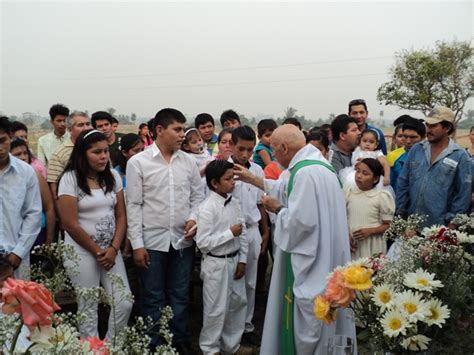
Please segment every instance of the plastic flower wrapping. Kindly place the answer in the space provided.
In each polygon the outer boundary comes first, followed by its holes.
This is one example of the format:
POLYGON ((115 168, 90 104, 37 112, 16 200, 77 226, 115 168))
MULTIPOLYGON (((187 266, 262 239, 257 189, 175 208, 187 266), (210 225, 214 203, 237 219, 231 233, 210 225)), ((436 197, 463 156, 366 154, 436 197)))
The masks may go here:
MULTIPOLYGON (((39 282, 19 280, 8 278, 0 290, 0 354, 78 354, 97 355, 120 354, 150 354, 149 346, 150 340, 147 334, 148 330, 157 326, 160 334, 164 340, 163 344, 156 348, 155 354, 177 354, 171 344, 173 336, 168 325, 173 316, 173 312, 169 306, 162 309, 160 321, 155 324, 149 319, 137 318, 132 326, 128 326, 114 334, 112 339, 101 339, 94 337, 81 338, 77 327, 85 319, 85 315, 78 313, 56 313, 61 310, 55 301, 55 295, 66 290, 71 290, 72 286, 63 265, 64 258, 74 267, 77 257, 69 247, 60 242, 36 248, 34 253, 43 257, 47 266, 33 267, 31 275, 39 282)), ((115 309, 114 302, 120 301, 108 296, 101 287, 88 289, 80 288, 75 289, 76 294, 86 295, 88 299, 108 304, 112 313, 115 309)), ((125 291, 124 282, 119 275, 108 273, 113 284, 123 298, 133 297, 125 291)))
POLYGON ((393 243, 387 254, 355 260, 335 269, 328 277, 325 292, 315 297, 314 304, 314 311, 316 318, 330 325, 336 318, 337 309, 350 307, 354 312, 356 324, 359 328, 358 339, 369 343, 372 350, 379 349, 387 352, 404 353, 440 349, 459 337, 459 329, 468 327, 472 316, 473 281, 472 272, 473 264, 474 216, 458 215, 452 222, 457 229, 450 229, 444 226, 433 226, 429 228, 421 228, 424 218, 415 215, 406 220, 396 217, 385 234, 393 243))

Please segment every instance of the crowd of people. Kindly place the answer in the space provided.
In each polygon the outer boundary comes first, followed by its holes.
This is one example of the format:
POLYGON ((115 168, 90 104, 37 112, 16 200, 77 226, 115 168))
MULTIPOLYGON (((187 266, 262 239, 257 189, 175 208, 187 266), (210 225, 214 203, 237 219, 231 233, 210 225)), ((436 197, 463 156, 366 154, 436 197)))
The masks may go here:
MULTIPOLYGON (((330 124, 304 131, 296 118, 287 118, 280 127, 273 119, 260 120, 256 132, 249 126, 241 125, 239 115, 233 110, 224 111, 220 117, 221 131, 217 132, 214 118, 208 113, 197 114, 192 127, 186 127, 186 117, 177 109, 163 108, 149 122, 140 124, 136 133, 119 134, 118 122, 109 112, 71 112, 62 104, 53 105, 49 112, 53 130, 39 139, 37 153, 29 148, 27 125, 0 117, 0 253, 13 269, 15 278, 29 279, 30 252, 33 246, 62 239, 77 251, 79 268, 66 260, 65 266, 74 285, 83 288, 102 286, 116 301, 114 318, 110 316, 106 338, 128 323, 134 303, 118 294, 109 273, 119 274, 124 279, 125 293, 134 293, 140 314, 158 322, 163 306, 170 305, 174 314, 170 324, 174 345, 180 354, 192 353, 188 311, 190 282, 196 253, 201 257, 200 276, 203 282, 203 322, 198 344, 203 354, 236 353, 242 344, 261 346, 261 354, 326 354, 329 338, 335 334, 345 334, 355 339, 354 319, 342 311, 331 327, 314 318, 313 298, 324 291, 327 273, 350 260, 387 252, 388 247, 383 235, 395 215, 406 217, 412 214, 426 215, 426 225, 441 224, 449 226, 454 215, 471 211, 474 155, 474 128, 470 133, 472 147, 465 150, 453 141, 454 113, 447 107, 435 107, 423 120, 404 115, 395 120, 395 131, 390 152, 382 130, 367 123, 368 109, 364 99, 349 102, 347 114, 338 115, 330 124), (258 274, 266 271, 269 256, 273 264, 263 335, 257 336, 253 322, 258 274), (127 280, 132 271, 139 275, 138 284, 127 280)), ((78 310, 88 315, 79 330, 82 337, 98 336, 97 306, 77 296, 78 310)), ((157 331, 150 331, 152 349, 162 342, 157 331)))

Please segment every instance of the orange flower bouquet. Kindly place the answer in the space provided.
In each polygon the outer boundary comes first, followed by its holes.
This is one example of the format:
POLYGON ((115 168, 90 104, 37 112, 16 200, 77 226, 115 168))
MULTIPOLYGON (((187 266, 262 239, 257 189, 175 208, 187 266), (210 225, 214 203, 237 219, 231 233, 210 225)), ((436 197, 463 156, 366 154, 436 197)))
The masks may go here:
POLYGON ((356 291, 363 291, 372 288, 372 282, 371 278, 374 271, 365 265, 365 259, 353 262, 349 262, 346 266, 337 268, 329 277, 325 293, 316 297, 314 301, 314 312, 317 319, 322 320, 327 324, 331 324, 336 318, 336 312, 338 308, 347 308, 356 297, 356 291))

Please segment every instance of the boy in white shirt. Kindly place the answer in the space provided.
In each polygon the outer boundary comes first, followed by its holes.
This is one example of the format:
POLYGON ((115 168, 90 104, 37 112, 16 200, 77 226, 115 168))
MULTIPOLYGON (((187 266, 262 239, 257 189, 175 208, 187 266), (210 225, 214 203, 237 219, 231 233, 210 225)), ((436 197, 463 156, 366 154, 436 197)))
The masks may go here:
POLYGON ((234 190, 233 164, 223 160, 216 160, 209 163, 205 170, 206 181, 211 192, 204 202, 199 206, 197 219, 198 227, 195 239, 198 247, 203 253, 201 268, 201 277, 203 281, 203 325, 199 340, 200 348, 204 354, 227 353, 234 353, 238 351, 245 324, 247 306, 245 283, 244 277, 248 247, 245 231, 245 224, 240 209, 239 201, 229 194, 234 190))
MULTIPOLYGON (((267 214, 261 202, 263 195, 263 191, 250 184, 241 181, 237 181, 232 195, 239 200, 242 213, 246 226, 246 235, 248 243, 248 249, 246 271, 245 277, 247 298, 247 311, 245 328, 242 340, 245 345, 260 346, 260 338, 255 334, 252 319, 254 314, 258 261, 260 254, 266 253, 266 249, 269 236, 269 231, 267 219, 267 214)), ((232 155, 229 161, 244 167, 250 171, 254 175, 264 178, 264 173, 262 168, 258 165, 250 161, 253 153, 256 142, 256 135, 252 128, 248 126, 242 126, 232 130, 232 155)))

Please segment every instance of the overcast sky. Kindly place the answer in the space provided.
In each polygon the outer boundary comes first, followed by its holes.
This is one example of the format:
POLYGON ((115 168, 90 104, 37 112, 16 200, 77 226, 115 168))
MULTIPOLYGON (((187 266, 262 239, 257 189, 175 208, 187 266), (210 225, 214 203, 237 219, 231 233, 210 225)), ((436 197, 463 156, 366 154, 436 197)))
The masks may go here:
MULTIPOLYGON (((404 49, 432 47, 437 40, 471 40, 473 36, 473 2, 309 2, 304 3, 198 2, 41 2, 1 1, 0 111, 7 114, 19 114, 28 111, 46 115, 51 104, 62 102, 72 109, 95 111, 113 107, 120 113, 135 113, 140 117, 151 117, 162 107, 173 107, 192 117, 201 112, 209 112, 217 119, 223 110, 231 108, 250 117, 262 114, 281 116, 288 105, 298 109, 297 113, 312 119, 345 112, 349 99, 366 98, 371 116, 376 118, 383 109, 387 120, 406 112, 379 104, 376 100, 377 88, 388 79, 388 69, 394 62, 394 53, 404 49)), ((472 99, 468 108, 474 109, 472 99)))

